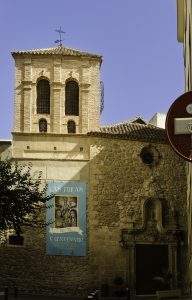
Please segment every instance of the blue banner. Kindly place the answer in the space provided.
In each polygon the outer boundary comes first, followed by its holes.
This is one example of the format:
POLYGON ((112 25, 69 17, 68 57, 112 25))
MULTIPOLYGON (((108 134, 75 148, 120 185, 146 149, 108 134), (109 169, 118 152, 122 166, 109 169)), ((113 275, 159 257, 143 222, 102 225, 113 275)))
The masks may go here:
POLYGON ((54 196, 47 202, 47 211, 46 215, 47 229, 46 240, 47 238, 46 249, 47 254, 52 255, 80 256, 86 256, 86 184, 82 182, 76 181, 49 181, 48 184, 47 194, 54 196))

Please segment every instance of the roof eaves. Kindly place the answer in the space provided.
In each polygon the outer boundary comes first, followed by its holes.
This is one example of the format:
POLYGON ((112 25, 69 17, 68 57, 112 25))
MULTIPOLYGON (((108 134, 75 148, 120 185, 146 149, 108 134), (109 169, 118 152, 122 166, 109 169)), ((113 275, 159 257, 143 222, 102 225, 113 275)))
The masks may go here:
POLYGON ((153 135, 148 132, 145 132, 145 135, 138 135, 133 133, 135 132, 123 133, 118 133, 96 132, 88 132, 87 134, 88 136, 105 138, 120 139, 136 141, 151 142, 165 143, 166 145, 168 142, 168 140, 166 134, 161 134, 153 135))
POLYGON ((11 53, 14 58, 18 55, 56 55, 69 56, 84 57, 88 57, 102 61, 102 56, 97 54, 93 54, 88 52, 78 50, 70 48, 60 47, 56 47, 54 48, 38 49, 28 50, 24 50, 20 51, 16 50, 11 52, 11 53))

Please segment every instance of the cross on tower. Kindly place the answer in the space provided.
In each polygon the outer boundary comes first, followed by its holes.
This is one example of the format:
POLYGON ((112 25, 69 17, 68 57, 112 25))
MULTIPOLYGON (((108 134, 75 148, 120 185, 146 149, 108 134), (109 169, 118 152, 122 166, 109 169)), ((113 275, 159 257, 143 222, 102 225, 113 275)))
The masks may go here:
POLYGON ((60 28, 55 30, 58 34, 59 32, 59 39, 54 42, 60 45, 58 46, 62 46, 62 43, 63 39, 61 37, 62 34, 65 34, 64 30, 63 32, 60 25, 60 28))

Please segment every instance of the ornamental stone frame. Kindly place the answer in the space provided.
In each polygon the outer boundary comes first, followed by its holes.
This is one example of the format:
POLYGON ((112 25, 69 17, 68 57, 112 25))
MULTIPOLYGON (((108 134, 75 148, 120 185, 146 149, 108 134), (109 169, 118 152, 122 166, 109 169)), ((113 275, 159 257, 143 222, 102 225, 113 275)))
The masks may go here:
POLYGON ((155 246, 153 245, 159 246, 163 245, 168 247, 168 261, 169 269, 173 275, 171 286, 172 289, 177 288, 178 284, 178 278, 177 261, 178 241, 171 236, 173 235, 170 235, 169 240, 159 239, 152 241, 150 241, 150 236, 148 240, 144 239, 142 233, 140 234, 130 233, 129 241, 127 241, 126 249, 127 253, 125 254, 127 258, 127 281, 130 288, 132 294, 136 294, 136 265, 137 261, 136 254, 136 246, 139 245, 148 245, 155 246))
POLYGON ((178 284, 178 275, 177 265, 178 247, 181 241, 178 238, 178 233, 182 232, 177 228, 176 223, 174 219, 174 215, 170 218, 170 222, 169 227, 163 227, 162 220, 162 204, 160 199, 155 199, 147 198, 143 200, 142 208, 143 206, 142 221, 142 227, 135 226, 134 222, 129 222, 127 233, 128 238, 124 246, 127 250, 127 261, 128 271, 127 275, 128 283, 130 287, 132 294, 136 294, 136 264, 137 260, 136 255, 136 246, 139 245, 163 245, 168 246, 168 263, 169 269, 173 277, 171 283, 171 288, 177 288, 178 284), (149 201, 154 201, 155 205, 155 219, 148 224, 147 215, 147 206, 146 206, 149 201))

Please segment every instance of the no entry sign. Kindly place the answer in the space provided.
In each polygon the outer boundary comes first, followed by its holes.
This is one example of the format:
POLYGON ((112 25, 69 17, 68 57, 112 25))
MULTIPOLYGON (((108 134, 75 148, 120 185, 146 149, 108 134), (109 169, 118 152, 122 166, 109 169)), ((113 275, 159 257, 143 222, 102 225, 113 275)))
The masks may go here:
POLYGON ((168 112, 166 120, 166 130, 169 141, 174 151, 184 159, 188 161, 192 162, 192 90, 182 95, 178 98, 175 101, 171 106, 168 112))

